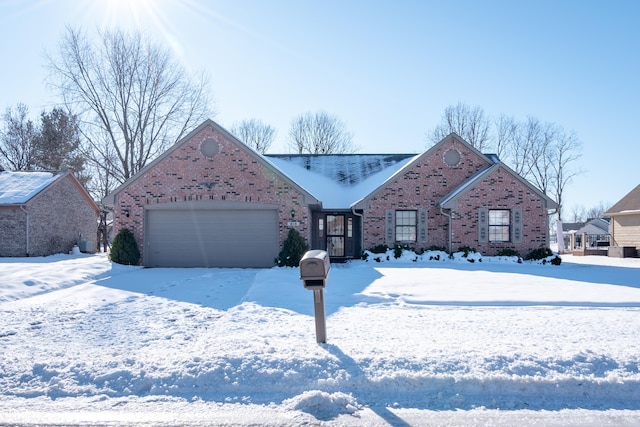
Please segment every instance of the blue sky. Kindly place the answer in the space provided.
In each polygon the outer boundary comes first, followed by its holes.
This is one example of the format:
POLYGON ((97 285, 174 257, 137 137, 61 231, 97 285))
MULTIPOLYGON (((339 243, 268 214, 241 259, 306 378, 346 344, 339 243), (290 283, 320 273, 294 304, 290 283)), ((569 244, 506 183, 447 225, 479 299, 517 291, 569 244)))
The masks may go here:
POLYGON ((440 122, 444 109, 459 102, 482 107, 488 115, 506 114, 524 121, 529 115, 574 130, 584 145, 582 159, 573 166, 584 171, 565 191, 565 219, 577 204, 589 208, 602 202, 613 204, 640 183, 640 140, 637 127, 640 117, 640 1, 448 1, 272 0, 268 1, 210 0, 0 0, 0 59, 0 110, 21 102, 29 106, 33 117, 54 105, 57 99, 46 89, 43 51, 54 53, 65 25, 80 27, 95 36, 95 29, 118 25, 129 28, 137 26, 171 50, 191 71, 205 71, 210 75, 216 112, 214 119, 226 128, 243 119, 258 118, 279 131, 270 152, 287 152, 286 141, 291 119, 305 112, 324 110, 345 121, 362 153, 417 153, 427 149, 425 134, 440 122))

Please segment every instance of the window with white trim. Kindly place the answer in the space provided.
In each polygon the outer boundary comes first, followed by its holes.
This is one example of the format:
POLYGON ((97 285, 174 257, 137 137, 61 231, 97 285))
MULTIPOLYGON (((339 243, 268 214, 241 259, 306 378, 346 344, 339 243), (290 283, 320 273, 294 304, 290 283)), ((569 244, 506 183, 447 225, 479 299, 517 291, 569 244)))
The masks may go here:
POLYGON ((511 218, 511 214, 510 210, 498 209, 494 209, 488 211, 488 229, 489 233, 488 240, 491 242, 506 242, 510 241, 511 218))
POLYGON ((395 213, 395 240, 399 242, 416 242, 417 230, 417 211, 413 210, 397 210, 395 213))

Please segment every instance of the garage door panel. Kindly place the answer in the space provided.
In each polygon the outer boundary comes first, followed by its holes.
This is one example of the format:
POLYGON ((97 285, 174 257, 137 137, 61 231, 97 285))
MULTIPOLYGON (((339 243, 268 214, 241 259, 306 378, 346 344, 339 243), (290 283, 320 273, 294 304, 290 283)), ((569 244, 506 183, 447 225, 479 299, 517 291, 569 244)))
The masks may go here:
POLYGON ((145 246, 145 266, 202 267, 271 267, 279 251, 278 238, 278 218, 276 209, 252 209, 250 210, 155 210, 147 212, 147 234, 145 246))

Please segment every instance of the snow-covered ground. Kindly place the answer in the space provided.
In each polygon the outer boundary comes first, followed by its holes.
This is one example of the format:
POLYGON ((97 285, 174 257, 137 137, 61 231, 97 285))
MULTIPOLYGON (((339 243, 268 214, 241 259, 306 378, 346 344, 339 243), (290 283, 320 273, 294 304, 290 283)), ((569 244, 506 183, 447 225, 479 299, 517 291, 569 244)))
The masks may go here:
POLYGON ((333 264, 325 293, 328 344, 316 344, 312 291, 304 289, 294 268, 250 269, 147 269, 111 264, 104 255, 59 255, 42 258, 0 258, 0 425, 325 425, 639 425, 640 417, 640 259, 564 256, 560 267, 497 258, 437 260, 434 253, 416 256, 333 264))

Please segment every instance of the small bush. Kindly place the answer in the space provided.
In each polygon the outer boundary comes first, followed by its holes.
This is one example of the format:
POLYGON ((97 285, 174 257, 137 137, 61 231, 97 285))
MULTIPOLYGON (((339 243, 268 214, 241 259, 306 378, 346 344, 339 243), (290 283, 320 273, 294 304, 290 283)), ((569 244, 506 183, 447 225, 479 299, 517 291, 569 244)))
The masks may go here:
POLYGON ((509 248, 505 248, 501 250, 500 250, 497 255, 498 256, 512 257, 513 256, 520 257, 519 253, 513 249, 509 248))
POLYGON ((399 259, 402 255, 403 250, 401 246, 396 245, 394 248, 394 258, 399 259))
POLYGON ((126 228, 119 231, 117 235, 115 236, 109 256, 110 260, 116 263, 126 265, 138 265, 140 258, 140 253, 134 235, 126 228))
POLYGON ((476 252, 476 249, 468 246, 463 246, 458 249, 458 252, 464 252, 464 253, 463 257, 467 257, 469 253, 474 252, 476 252))
POLYGON ((410 251, 415 253, 415 249, 407 245, 395 245, 394 248, 394 257, 397 259, 401 257, 404 250, 405 251, 410 251))
POLYGON ((550 261, 552 265, 560 265, 562 260, 561 259, 560 257, 556 255, 551 261, 550 261))
POLYGON ((283 247, 276 260, 279 267, 287 266, 292 267, 298 267, 300 260, 308 249, 308 247, 304 239, 297 230, 290 228, 287 237, 283 243, 283 247))
POLYGON ((443 247, 444 246, 431 245, 425 250, 430 251, 436 251, 447 252, 447 248, 443 247))
POLYGON ((386 245, 380 244, 368 250, 372 253, 379 254, 387 253, 385 252, 389 249, 388 248, 386 245))
POLYGON ((544 259, 553 255, 553 253, 550 248, 542 247, 539 248, 532 251, 527 255, 525 259, 530 260, 544 260, 544 259))

